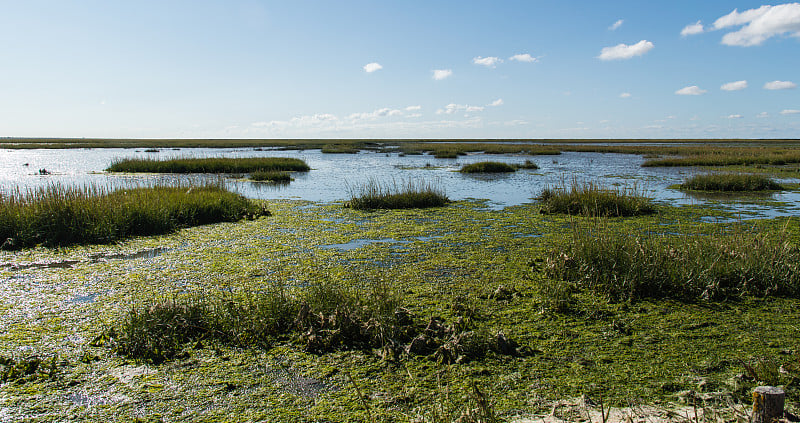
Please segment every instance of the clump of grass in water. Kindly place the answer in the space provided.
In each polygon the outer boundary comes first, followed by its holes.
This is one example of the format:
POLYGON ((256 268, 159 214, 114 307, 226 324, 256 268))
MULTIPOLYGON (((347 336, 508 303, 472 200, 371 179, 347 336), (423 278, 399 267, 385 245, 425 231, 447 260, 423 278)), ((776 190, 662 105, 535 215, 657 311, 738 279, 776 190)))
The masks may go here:
POLYGON ((357 154, 360 150, 357 146, 341 144, 325 144, 321 149, 321 153, 326 154, 357 154))
POLYGON ((17 249, 40 245, 48 247, 93 243, 104 243, 136 236, 163 234, 185 227, 256 217, 269 214, 265 207, 238 194, 228 191, 220 183, 190 186, 165 186, 143 187, 115 190, 92 185, 80 187, 67 187, 56 185, 24 191, 17 189, 12 195, 0 196, 0 240, 4 241, 0 249, 17 249))
POLYGON ((771 179, 760 175, 729 173, 724 173, 720 174, 704 174, 694 176, 679 186, 680 188, 688 190, 709 191, 736 192, 769 191, 785 189, 784 187, 771 179))
POLYGON ((288 172, 276 171, 268 171, 260 170, 258 171, 251 172, 250 177, 251 180, 261 182, 261 181, 272 182, 287 183, 291 181, 292 179, 288 172))
POLYGON ((458 171, 464 173, 511 173, 517 170, 514 166, 502 162, 484 161, 465 165, 458 171))
POLYGON ((295 158, 277 157, 253 157, 249 158, 176 158, 170 159, 138 158, 115 159, 106 171, 112 172, 137 172, 160 173, 247 173, 257 171, 297 171, 302 172, 309 171, 310 167, 303 161, 295 158))
POLYGON ((537 164, 530 160, 525 160, 525 162, 521 164, 517 164, 513 165, 516 169, 526 169, 535 170, 540 168, 537 164))
POLYGON ((582 226, 574 228, 572 236, 550 253, 545 268, 547 276, 617 301, 644 298, 673 298, 687 300, 709 299, 716 300, 746 296, 800 296, 800 251, 785 232, 769 233, 753 233, 741 230, 726 234, 662 236, 651 234, 620 233, 599 225, 595 227, 582 226))
POLYGON ((446 205, 450 201, 442 189, 423 181, 409 181, 399 184, 395 181, 391 183, 382 183, 373 179, 361 186, 350 190, 350 199, 344 206, 359 210, 388 209, 405 209, 439 207, 446 205))
POLYGON ((547 187, 543 189, 539 196, 541 207, 540 211, 544 214, 562 214, 601 217, 624 217, 651 214, 655 212, 655 208, 651 200, 640 193, 636 186, 629 188, 607 188, 595 183, 573 181, 568 188, 565 183, 558 187, 547 187))

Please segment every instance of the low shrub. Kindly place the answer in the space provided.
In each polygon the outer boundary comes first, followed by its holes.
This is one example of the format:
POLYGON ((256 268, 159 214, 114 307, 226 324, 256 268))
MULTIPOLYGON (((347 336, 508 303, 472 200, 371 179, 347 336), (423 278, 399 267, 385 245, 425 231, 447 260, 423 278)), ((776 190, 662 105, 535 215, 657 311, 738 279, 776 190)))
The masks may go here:
POLYGON ((540 193, 539 198, 541 207, 540 212, 546 214, 563 214, 602 217, 617 217, 634 216, 650 214, 655 212, 655 208, 651 200, 640 193, 636 187, 628 188, 607 188, 591 182, 580 183, 574 180, 567 188, 565 183, 559 187, 547 187, 540 193))
POLYGON ((710 191, 737 192, 781 190, 785 188, 769 178, 760 175, 729 173, 721 174, 704 174, 694 176, 679 186, 683 189, 689 190, 710 191))
POLYGON ((350 190, 350 199, 344 206, 359 210, 388 209, 400 209, 442 207, 450 202, 443 190, 423 181, 407 181, 401 184, 395 182, 389 183, 383 183, 372 180, 359 187, 350 190))

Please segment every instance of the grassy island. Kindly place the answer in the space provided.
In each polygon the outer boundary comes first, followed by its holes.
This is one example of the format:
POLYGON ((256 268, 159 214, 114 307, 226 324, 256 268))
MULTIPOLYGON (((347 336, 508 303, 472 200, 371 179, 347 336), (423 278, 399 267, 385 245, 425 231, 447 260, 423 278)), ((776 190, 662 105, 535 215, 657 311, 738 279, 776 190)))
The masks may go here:
POLYGON ((311 169, 303 160, 293 158, 267 157, 265 158, 181 158, 167 159, 133 158, 116 160, 105 170, 109 172, 121 172, 174 173, 248 173, 258 171, 292 171, 305 172, 311 169))

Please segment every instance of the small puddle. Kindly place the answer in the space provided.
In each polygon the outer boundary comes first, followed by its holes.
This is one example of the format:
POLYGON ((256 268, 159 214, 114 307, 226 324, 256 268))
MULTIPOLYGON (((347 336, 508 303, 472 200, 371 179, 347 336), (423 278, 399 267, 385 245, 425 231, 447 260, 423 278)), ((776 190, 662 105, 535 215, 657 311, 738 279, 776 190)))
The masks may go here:
POLYGON ((83 295, 78 295, 69 300, 70 303, 75 304, 82 304, 94 302, 100 294, 101 293, 89 293, 91 294, 83 295))

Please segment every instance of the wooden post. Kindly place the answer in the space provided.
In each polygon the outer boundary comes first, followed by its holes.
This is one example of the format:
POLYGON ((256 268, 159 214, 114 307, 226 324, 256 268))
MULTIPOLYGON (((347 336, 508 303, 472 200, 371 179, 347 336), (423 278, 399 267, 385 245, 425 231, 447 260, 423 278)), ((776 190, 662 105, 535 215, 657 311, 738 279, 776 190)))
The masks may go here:
POLYGON ((776 387, 764 386, 756 387, 753 393, 753 423, 772 423, 777 421, 783 417, 784 413, 784 408, 785 394, 783 390, 776 387))

